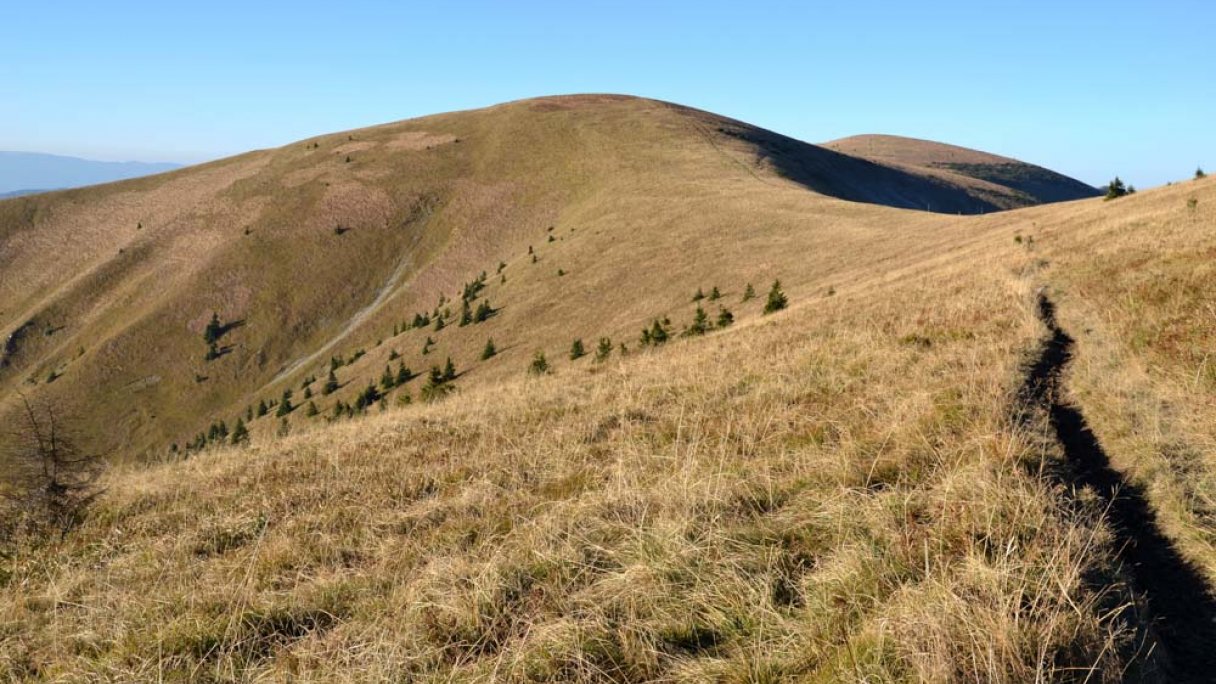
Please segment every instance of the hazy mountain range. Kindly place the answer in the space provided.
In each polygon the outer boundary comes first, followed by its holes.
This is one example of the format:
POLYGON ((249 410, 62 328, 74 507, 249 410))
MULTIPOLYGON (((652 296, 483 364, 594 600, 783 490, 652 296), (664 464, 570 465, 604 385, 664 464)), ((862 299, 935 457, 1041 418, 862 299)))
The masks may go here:
POLYGON ((31 152, 0 151, 0 197, 10 197, 53 189, 63 189, 97 184, 138 177, 173 170, 183 166, 175 163, 123 162, 98 161, 73 157, 31 152))

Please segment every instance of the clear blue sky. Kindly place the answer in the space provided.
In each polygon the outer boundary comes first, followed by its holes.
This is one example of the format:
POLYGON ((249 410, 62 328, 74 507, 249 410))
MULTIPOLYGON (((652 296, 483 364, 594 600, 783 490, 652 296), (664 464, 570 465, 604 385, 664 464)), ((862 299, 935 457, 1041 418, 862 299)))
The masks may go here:
POLYGON ((110 160, 198 161, 354 127, 544 94, 617 91, 675 101, 735 117, 814 143, 856 133, 880 132, 935 139, 1022 158, 1098 184, 1117 173, 1142 188, 1189 176, 1198 163, 1216 168, 1216 6, 1211 0, 962 2, 635 2, 267 2, 11 1, 0 12, 0 149, 50 152, 110 160))

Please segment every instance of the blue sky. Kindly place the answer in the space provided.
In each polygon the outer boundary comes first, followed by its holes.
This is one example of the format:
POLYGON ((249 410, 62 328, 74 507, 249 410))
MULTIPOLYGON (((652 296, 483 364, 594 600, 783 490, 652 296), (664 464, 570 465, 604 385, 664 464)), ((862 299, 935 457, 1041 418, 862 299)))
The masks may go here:
POLYGON ((1216 4, 1209 0, 1024 2, 570 2, 228 2, 9 2, 0 12, 0 149, 40 151, 112 160, 199 161, 354 127, 544 94, 621 91, 706 108, 815 143, 856 133, 879 132, 935 139, 1026 159, 1098 184, 1118 174, 1143 188, 1190 176, 1198 163, 1216 168, 1216 38, 1216 4))

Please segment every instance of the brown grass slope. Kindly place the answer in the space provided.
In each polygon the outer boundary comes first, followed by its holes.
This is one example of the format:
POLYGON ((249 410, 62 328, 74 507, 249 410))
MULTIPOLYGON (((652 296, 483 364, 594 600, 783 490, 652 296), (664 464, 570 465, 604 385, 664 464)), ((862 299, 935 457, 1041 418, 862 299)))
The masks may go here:
MULTIPOLYGON (((0 663, 10 678, 147 680, 684 681, 1114 681, 1161 678, 1162 657, 1140 600, 1128 591, 1101 499, 1051 483, 1062 455, 1042 420, 1010 418, 1021 375, 1046 332, 1035 318, 1035 292, 1046 286, 1079 343, 1071 396, 1092 418, 1116 465, 1146 482, 1156 509, 1186 553, 1211 570, 1210 523, 1200 505, 1210 479, 1211 397, 1203 349, 1210 346, 1208 270, 1216 183, 1208 181, 1147 192, 1115 202, 1078 203, 971 218, 946 218, 843 205, 856 223, 883 218, 884 228, 854 229, 854 272, 805 265, 809 248, 772 264, 788 281, 792 310, 766 317, 749 315, 730 329, 602 363, 562 360, 565 337, 540 343, 556 362, 554 376, 529 380, 513 362, 499 382, 472 384, 444 402, 379 413, 149 468, 119 467, 107 479, 111 490, 85 526, 62 542, 18 548, 7 563, 0 598, 0 663), (1123 333, 1151 310, 1147 336, 1123 333), (875 251, 893 239, 904 247, 892 256, 875 251)), ((753 181, 765 200, 805 196, 753 181)), ((694 306, 681 297, 671 315, 685 321, 694 306)))
POLYGON ((847 155, 862 158, 917 174, 940 179, 963 188, 996 208, 1005 209, 1095 197, 1101 194, 1096 188, 1048 169, 1010 158, 943 143, 889 135, 857 135, 825 143, 824 147, 847 155))
MULTIPOLYGON (((540 341, 627 335, 684 301, 694 283, 708 288, 716 278, 735 295, 749 281, 762 288, 795 249, 805 249, 804 266, 845 278, 857 265, 855 246, 869 243, 882 215, 822 196, 901 206, 973 211, 976 199, 939 181, 872 164, 710 114, 655 101, 615 96, 576 96, 525 101, 322 137, 146 179, 0 202, 0 335, 7 340, 0 365, 1 411, 10 410, 16 391, 56 398, 87 419, 82 431, 105 451, 142 456, 190 439, 214 420, 226 420, 310 376, 323 376, 329 359, 388 344, 343 373, 342 401, 381 373, 390 348, 397 348, 415 373, 450 355, 472 379, 497 373, 474 365, 487 336, 505 350, 498 367, 517 369, 540 341), (388 340, 397 324, 435 306, 485 269, 493 275, 487 297, 501 311, 491 324, 436 333, 434 357, 422 358, 423 331, 388 340), (220 342, 221 358, 206 362, 202 332, 213 311, 233 327, 220 342), (499 282, 498 263, 506 263, 507 283, 499 282)), ((871 256, 894 255, 904 248, 894 242, 871 256)))
MULTIPOLYGON (((501 210, 442 223, 457 199, 469 206, 473 182, 401 216, 404 233, 423 223, 445 237, 413 246, 420 268, 369 252, 358 264, 376 272, 355 303, 340 299, 361 277, 347 272, 316 293, 349 237, 386 250, 397 233, 352 222, 341 236, 322 218, 313 248, 286 224, 254 223, 250 235, 316 259, 263 301, 252 265, 204 296, 173 280, 198 265, 186 259, 159 272, 145 255, 131 271, 88 273, 89 292, 120 291, 127 302, 200 300, 179 345, 197 356, 209 300, 244 283, 254 304, 220 313, 246 322, 223 339, 238 349, 199 369, 227 368, 230 396, 210 388, 217 413, 183 417, 182 424, 234 413, 318 370, 331 353, 368 352, 338 372, 344 389, 318 401, 324 411, 379 376, 394 349, 415 372, 451 355, 463 374, 449 399, 332 422, 291 413, 284 436, 274 419, 255 420, 252 446, 216 449, 155 465, 116 465, 106 477, 108 492, 83 526, 64 540, 17 539, 0 565, 0 670, 7 679, 461 681, 1114 681, 1170 677, 1171 656, 1158 642, 1145 601, 1132 590, 1102 499, 1042 475, 1067 469, 1044 415, 1013 418, 1025 367, 1047 334, 1035 315, 1035 292, 1046 286, 1077 343, 1063 398, 1083 408, 1116 467, 1144 488, 1164 530, 1187 558, 1213 576, 1211 502, 1211 286, 1215 181, 1188 183, 1110 202, 1078 202, 975 217, 944 216, 830 199, 782 176, 752 142, 712 130, 742 125, 650 101, 567 97, 437 118, 486 117, 485 129, 452 125, 449 150, 497 149, 464 161, 484 179, 509 173, 521 186, 488 201, 501 210), (491 274, 482 296, 501 311, 485 323, 391 334, 394 325, 483 270, 491 274), (734 310, 736 325, 649 351, 636 348, 638 331, 655 317, 669 316, 676 330, 693 319, 692 292, 717 286, 724 297, 700 306, 734 310), (317 310, 342 312, 305 342, 267 331, 271 315, 328 296, 317 310), (591 348, 601 335, 631 347, 601 363, 564 355, 577 336, 591 348), (792 309, 762 316, 763 290, 780 276, 792 309), (287 350, 261 366, 237 345, 273 338, 287 350), (523 371, 535 350, 546 351, 555 373, 531 379, 523 371), (518 155, 521 146, 545 146, 550 160, 518 155), (319 351, 323 353, 276 383, 275 376, 319 351), (487 336, 502 353, 479 361, 487 336), (748 281, 762 297, 741 302, 748 281)), ((113 409, 67 368, 61 379, 32 386, 124 415, 138 390, 113 409)), ((229 247, 227 233, 218 247, 184 242, 219 263, 271 264, 270 254, 229 247)), ((11 367, 29 376, 30 360, 71 329, 23 337, 11 367)), ((288 148, 202 167, 217 176, 264 165, 288 148)), ((118 305, 105 300, 93 315, 125 341, 118 305)), ((390 126, 319 144, 339 147, 402 133, 390 126)), ((290 200, 253 183, 238 187, 269 206, 290 200)), ((330 164, 338 175, 360 162, 357 149, 330 164)), ((6 245, 33 238, 19 229, 3 234, 6 245)), ((415 379, 389 398, 420 393, 415 379)))

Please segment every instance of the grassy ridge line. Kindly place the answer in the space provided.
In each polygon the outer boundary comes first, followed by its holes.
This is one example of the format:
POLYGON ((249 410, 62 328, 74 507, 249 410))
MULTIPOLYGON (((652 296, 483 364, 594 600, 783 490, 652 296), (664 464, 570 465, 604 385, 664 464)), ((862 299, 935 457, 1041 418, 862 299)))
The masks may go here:
POLYGON ((730 331, 587 371, 563 367, 552 377, 469 390, 440 405, 415 407, 239 450, 212 452, 179 464, 113 474, 111 495, 88 525, 62 546, 22 552, 0 597, 0 661, 10 675, 244 679, 298 677, 347 681, 407 677, 423 681, 777 680, 1024 681, 1115 677, 1129 635, 1099 608, 1125 600, 1090 589, 1081 578, 1103 571, 1111 552, 1095 511, 1076 512, 1025 470, 1052 447, 1041 434, 1014 429, 1007 416, 1021 356, 1039 337, 1026 281, 1010 270, 1012 241, 1008 247, 892 284, 873 284, 730 331))

